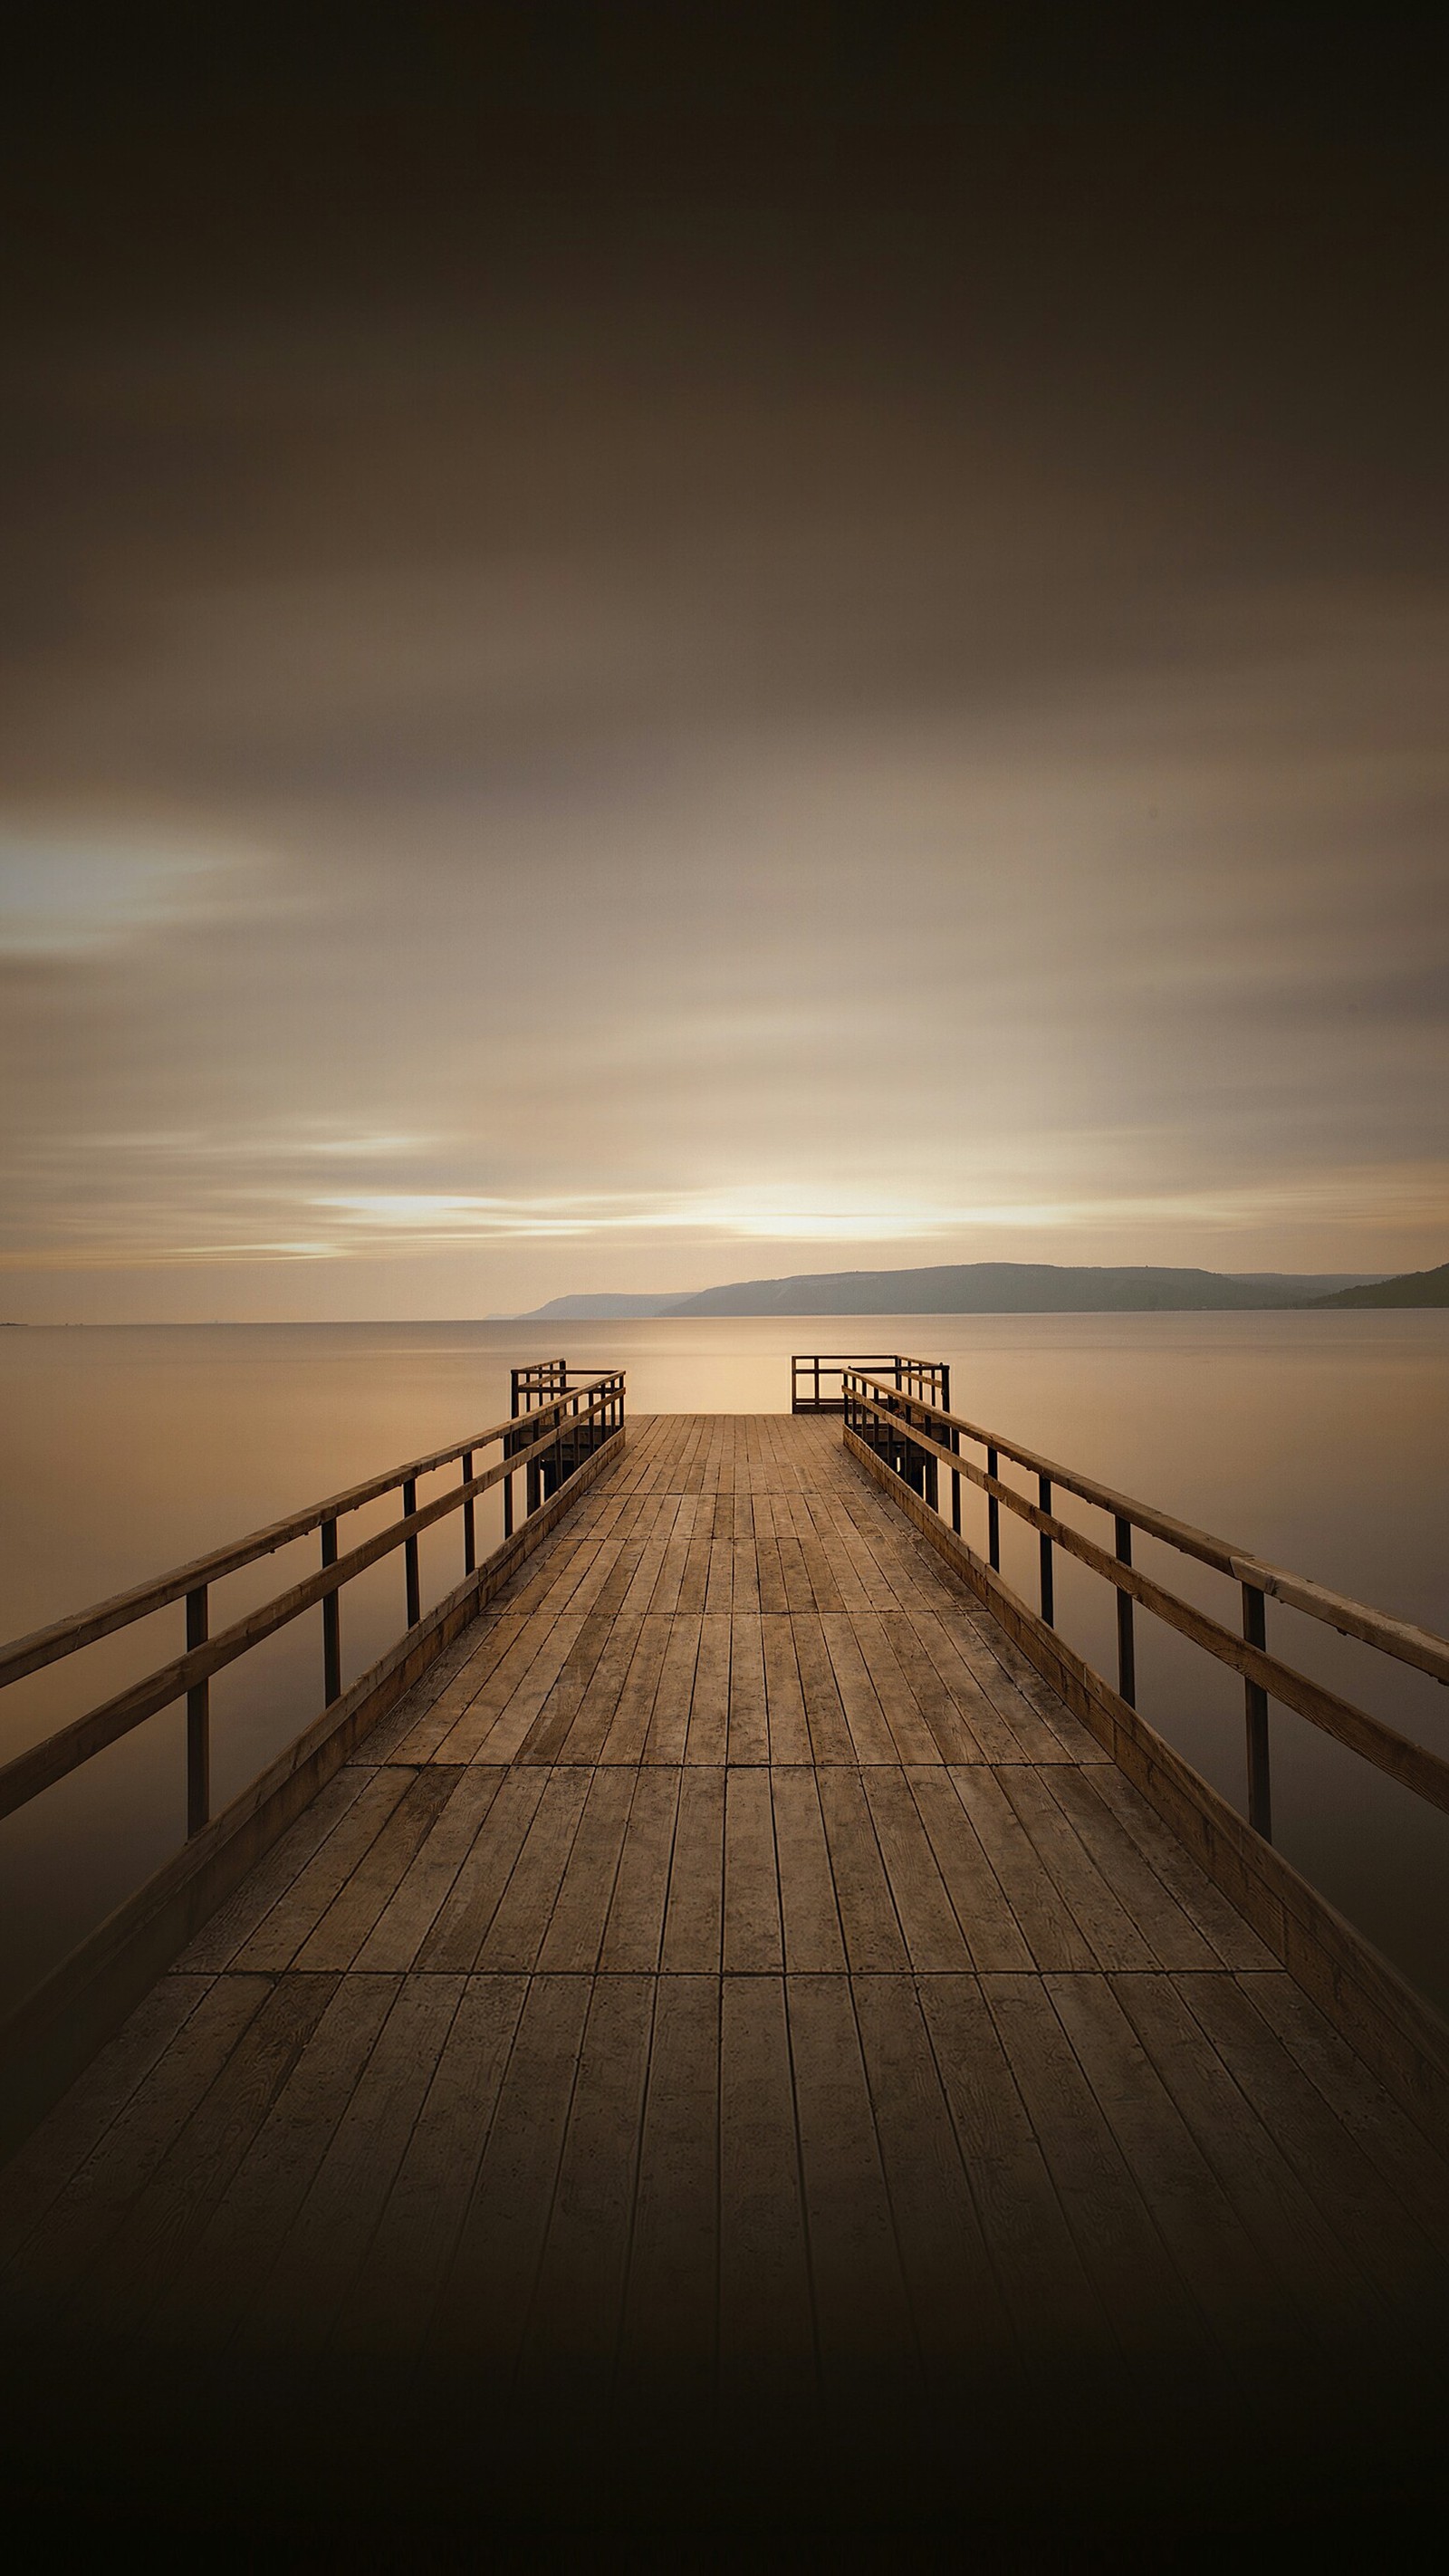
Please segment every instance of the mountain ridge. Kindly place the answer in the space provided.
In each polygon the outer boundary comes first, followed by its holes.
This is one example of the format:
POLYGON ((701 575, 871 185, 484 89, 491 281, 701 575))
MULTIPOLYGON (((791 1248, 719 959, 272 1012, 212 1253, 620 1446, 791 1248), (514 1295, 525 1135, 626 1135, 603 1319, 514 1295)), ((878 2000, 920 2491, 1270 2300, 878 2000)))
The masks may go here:
POLYGON ((1378 1274, 1224 1274, 1191 1267, 976 1263, 808 1274, 725 1283, 699 1292, 617 1294, 582 1292, 553 1299, 513 1321, 579 1321, 681 1316, 1164 1311, 1253 1311, 1320 1306, 1397 1283, 1378 1274))

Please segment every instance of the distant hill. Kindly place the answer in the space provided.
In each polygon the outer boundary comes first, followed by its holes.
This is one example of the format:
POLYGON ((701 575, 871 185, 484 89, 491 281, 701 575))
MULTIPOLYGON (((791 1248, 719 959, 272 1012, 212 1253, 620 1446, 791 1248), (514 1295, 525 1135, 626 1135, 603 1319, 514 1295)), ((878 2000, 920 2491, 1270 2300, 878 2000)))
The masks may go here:
POLYGON ((520 1320, 568 1321, 648 1318, 668 1313, 689 1300, 687 1294, 619 1294, 599 1292, 567 1295, 552 1299, 520 1320))
POLYGON ((1357 1284, 1311 1301, 1320 1307, 1379 1308, 1432 1308, 1449 1306, 1449 1262, 1432 1270, 1395 1276, 1369 1284, 1357 1284))
POLYGON ((579 1294, 554 1299, 520 1320, 575 1321, 636 1318, 668 1314, 704 1316, 1258 1310, 1322 1303, 1326 1292, 1361 1286, 1362 1274, 1220 1274, 1193 1268, 1062 1267, 1042 1264, 981 1263, 819 1274, 732 1283, 682 1296, 579 1294))

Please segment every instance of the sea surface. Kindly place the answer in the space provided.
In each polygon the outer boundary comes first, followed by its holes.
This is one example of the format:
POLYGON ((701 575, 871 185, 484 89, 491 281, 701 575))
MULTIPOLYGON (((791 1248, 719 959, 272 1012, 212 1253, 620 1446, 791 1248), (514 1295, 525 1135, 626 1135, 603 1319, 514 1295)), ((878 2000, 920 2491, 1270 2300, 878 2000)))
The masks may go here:
MULTIPOLYGON (((631 1411, 788 1411, 791 1352, 892 1350, 951 1363, 953 1411, 1288 1568, 1443 1634, 1449 1633, 1449 1312, 655 1320, 547 1328, 509 1323, 3 1329, 0 1343, 0 1638, 25 1633, 381 1471, 505 1417, 510 1363, 564 1353, 573 1362, 625 1367, 631 1411)), ((0 2005, 11 2005, 176 1848, 184 1833, 184 1719, 178 1709, 160 1715, 0 1825, 5 1924, 0 2005)), ((1449 1822, 1299 1719, 1272 1710, 1274 1839, 1290 1859, 1425 1991, 1449 2007, 1449 1822)), ((313 1612, 213 1682, 213 1801, 222 1806, 321 1706, 320 1612, 313 1612)), ((1138 1612, 1139 1706, 1234 1803, 1244 1803, 1242 1683, 1138 1612)), ((0 1695, 0 1758, 8 1757, 181 1649, 180 1604, 0 1695)), ((1449 1691, 1270 1603, 1269 1645, 1417 1739, 1449 1754, 1449 1691)), ((344 1593, 344 1684, 377 1659, 404 1625, 399 1555, 344 1593)), ((1114 1607, 1105 1585, 1057 1552, 1057 1626, 1111 1677, 1114 1607)), ((212 1597, 214 1629, 312 1569, 315 1537, 232 1578, 212 1597)), ((1236 1625, 1236 1586, 1139 1540, 1145 1570, 1236 1625)), ((424 1606, 460 1579, 461 1540, 456 1516, 423 1541, 424 1606)), ((1004 1574, 1035 1599, 1035 1537, 1004 1514, 1004 1574)), ((984 1549, 984 1504, 967 1488, 965 1536, 984 1549)), ((479 1554, 499 1537, 494 1496, 480 1509, 479 1554)), ((344 1527, 346 1545, 394 1514, 396 1503, 344 1527)), ((1071 1505, 1081 1527, 1102 1538, 1099 1516, 1071 1505)))

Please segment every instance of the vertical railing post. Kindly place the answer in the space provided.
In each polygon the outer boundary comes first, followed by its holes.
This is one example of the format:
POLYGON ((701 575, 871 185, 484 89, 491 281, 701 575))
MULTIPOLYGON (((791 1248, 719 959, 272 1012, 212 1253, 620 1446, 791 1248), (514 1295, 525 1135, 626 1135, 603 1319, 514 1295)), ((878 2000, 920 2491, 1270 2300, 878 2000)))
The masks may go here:
MULTIPOLYGON (((1054 1594, 1052 1544, 1049 1536, 1042 1532, 1039 1536, 1040 1594, 1040 1613, 1043 1623, 1049 1627, 1054 1624, 1054 1594)), ((1044 1475, 1038 1477, 1038 1497, 1040 1509, 1050 1512, 1052 1504, 1051 1480, 1044 1475)))
MULTIPOLYGON (((960 1536, 962 1528, 961 1505, 961 1477, 958 1469, 953 1468, 951 1472, 952 1494, 952 1528, 955 1535, 960 1536)), ((960 1431, 952 1426, 948 1436, 953 1455, 960 1456, 960 1431)))
MULTIPOLYGON (((409 1629, 418 1624, 421 1615, 418 1541, 415 1534, 404 1541, 406 1593, 406 1624, 409 1629)), ((416 1480, 407 1479, 402 1483, 403 1517, 411 1516, 416 1510, 416 1480)))
MULTIPOLYGON (((1130 1706, 1135 1706, 1135 1649, 1133 1596, 1119 1588, 1116 1595, 1118 1694, 1130 1706)), ((1132 1526, 1130 1520, 1115 1515, 1115 1552, 1118 1561, 1128 1567, 1132 1562, 1132 1526)))
MULTIPOLYGON (((991 1569, 999 1573, 1001 1564, 1000 1545, 1000 1505, 997 1497, 992 1495, 988 1497, 988 1558, 991 1569)), ((998 1477, 999 1469, 998 1451, 988 1443, 986 1451, 987 1475, 993 1479, 998 1477)))
MULTIPOLYGON (((476 1563, 475 1530, 475 1500, 470 1496, 464 1503, 462 1511, 463 1526, 464 1570, 465 1576, 474 1572, 476 1563)), ((473 1452, 465 1451, 462 1456, 462 1482, 465 1487, 471 1482, 473 1471, 473 1452)))
MULTIPOLYGON (((1259 1684, 1245 1678, 1246 1739, 1248 1818, 1251 1827, 1266 1841, 1272 1840, 1268 1694, 1259 1684)), ((1261 1588, 1246 1583, 1242 1585, 1244 1642, 1261 1650, 1266 1650, 1266 1598, 1261 1588)))
MULTIPOLYGON (((502 1483, 503 1503, 503 1531, 505 1539, 512 1537, 514 1525, 513 1490, 513 1472, 511 1466, 502 1483)), ((505 1451, 506 1456, 512 1453, 505 1451)))
MULTIPOLYGON (((340 1593, 334 1590, 325 1595, 323 1601, 324 1683, 325 1704, 330 1705, 341 1696, 340 1593)), ((324 1568, 335 1564, 337 1557, 337 1521, 329 1518, 321 1524, 321 1561, 324 1568)))
POLYGON ((940 1394, 940 1405, 943 1412, 950 1412, 951 1406, 950 1363, 942 1363, 940 1370, 941 1389, 940 1394))
MULTIPOLYGON (((189 1689, 186 1697, 187 1786, 187 1837, 198 1834, 210 1820, 209 1680, 203 1680, 189 1689)), ((185 1619, 186 1645, 188 1653, 206 1642, 209 1631, 207 1586, 203 1585, 187 1592, 185 1619)))

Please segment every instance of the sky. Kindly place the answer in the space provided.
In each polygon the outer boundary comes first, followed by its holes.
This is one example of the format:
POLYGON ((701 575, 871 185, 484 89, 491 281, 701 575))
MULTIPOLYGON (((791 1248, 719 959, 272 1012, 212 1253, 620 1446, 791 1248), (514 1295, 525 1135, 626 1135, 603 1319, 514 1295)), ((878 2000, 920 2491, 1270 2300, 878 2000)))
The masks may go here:
POLYGON ((1448 609, 1442 34, 1427 15, 1265 9, 1174 32, 1176 13, 882 12, 724 10, 427 8, 387 16, 128 10, 82 51, 63 7, 26 4, 4 117, 0 948, 4 1317, 33 1322, 485 1315, 584 1289, 680 1290, 804 1269, 1010 1259, 1379 1272, 1449 1258, 1445 796, 1448 609))

